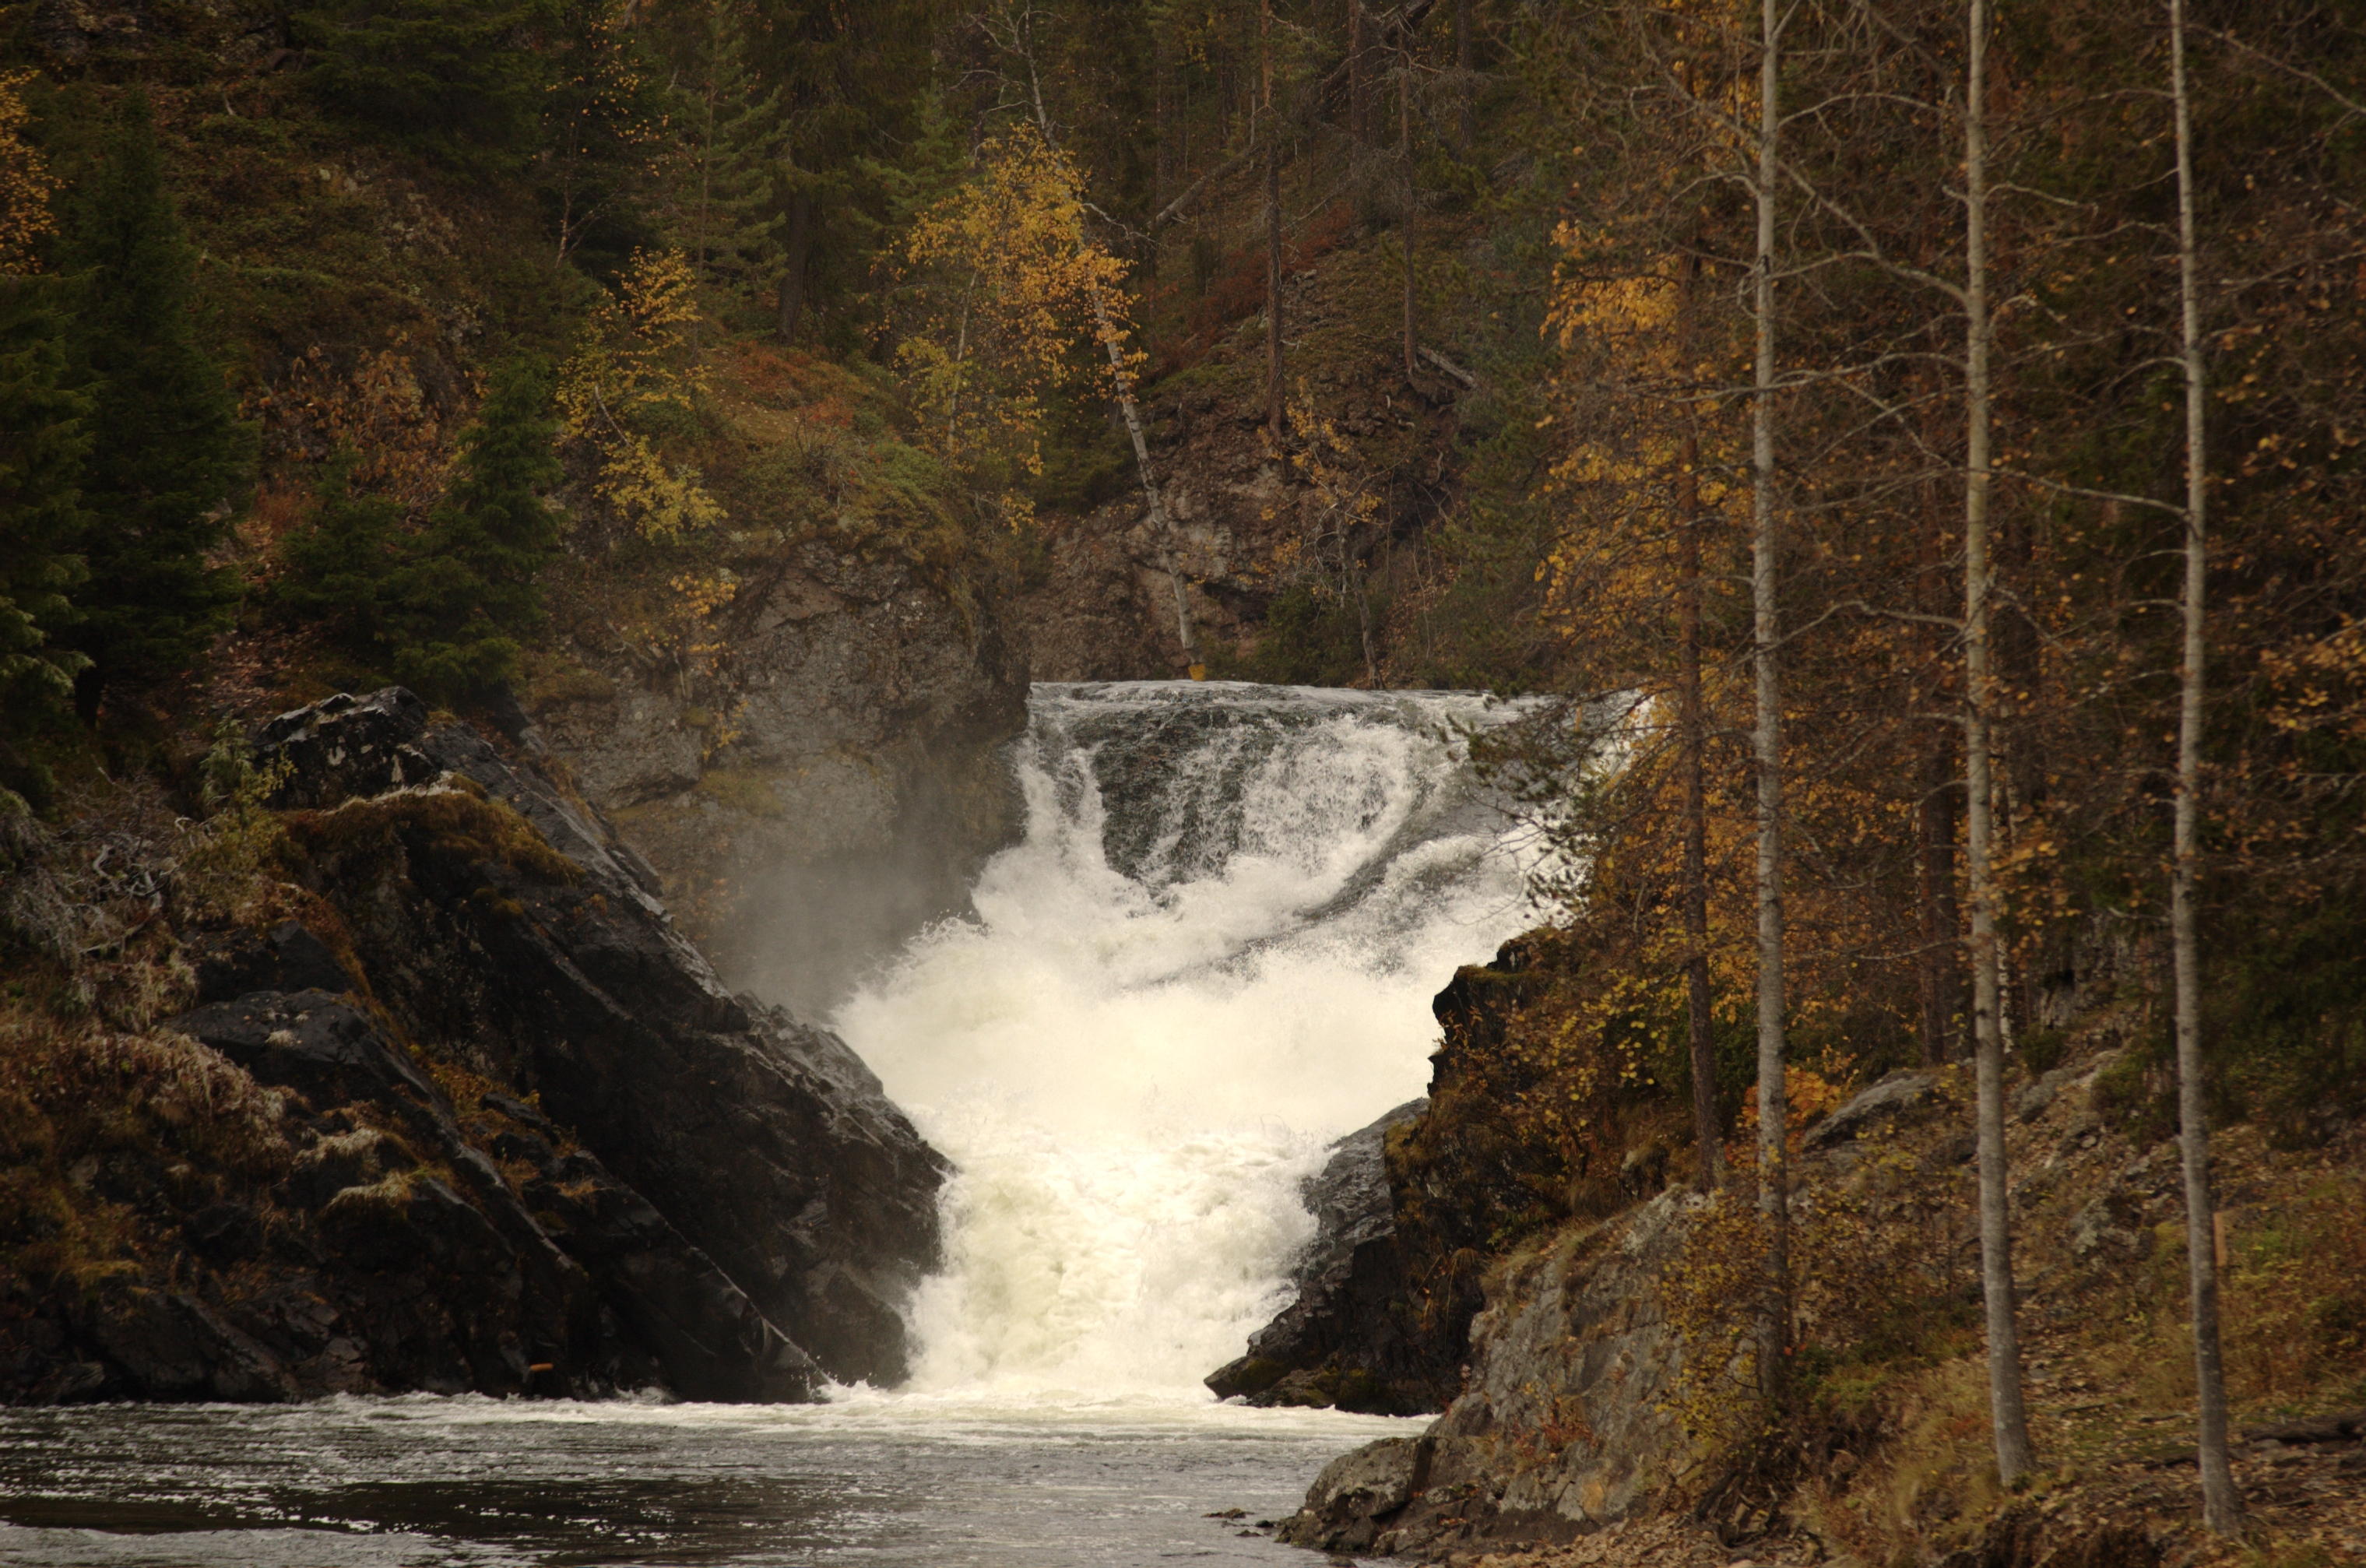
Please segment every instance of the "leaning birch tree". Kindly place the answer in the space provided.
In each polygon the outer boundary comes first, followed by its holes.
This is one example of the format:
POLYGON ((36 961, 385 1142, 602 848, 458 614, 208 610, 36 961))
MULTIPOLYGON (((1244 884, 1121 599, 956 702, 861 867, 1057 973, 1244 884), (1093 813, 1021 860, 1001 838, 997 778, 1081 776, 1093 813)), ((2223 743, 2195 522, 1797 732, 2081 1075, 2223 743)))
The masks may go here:
MULTIPOLYGON (((1123 350, 1124 331, 1116 324, 1098 277, 1089 281, 1088 296, 1098 336, 1109 361, 1113 387, 1135 458, 1138 477, 1173 596, 1181 653, 1192 680, 1205 679, 1206 666, 1195 635, 1180 565, 1177 528, 1165 505, 1149 454, 1144 427, 1134 393, 1135 364, 1123 350)), ((1057 151, 1058 141, 1044 102, 1033 46, 1031 6, 1006 18, 1007 46, 1026 64, 1033 119, 1046 147, 1057 151)), ((1079 225, 1078 244, 1087 244, 1079 225)))
POLYGON ((1976 1059, 1979 1230, 1993 1441, 2000 1477, 2009 1483, 2034 1468, 2022 1388, 2011 1261, 1992 842, 1993 833, 1991 626, 1991 353, 1994 333, 1988 295, 1986 66, 1990 24, 1989 0, 1970 0, 1965 113, 1966 476, 1965 492, 1965 601, 1966 839, 1976 1059))
POLYGON ((2185 388, 2186 502, 2180 700, 2170 916, 2180 1130, 2199 1416, 2199 1458, 2205 1528, 2223 1536, 2240 1533, 2243 1506, 2231 1472, 2227 1411, 2219 1329, 2214 1208, 2209 1174, 2208 1132, 2202 1082, 2199 962, 2194 904, 2202 733, 2204 716, 2206 544, 2205 376, 2199 310, 2191 121, 2184 0, 2169 0, 2172 86, 2179 197, 2179 261, 2181 314, 2181 359, 2185 388))

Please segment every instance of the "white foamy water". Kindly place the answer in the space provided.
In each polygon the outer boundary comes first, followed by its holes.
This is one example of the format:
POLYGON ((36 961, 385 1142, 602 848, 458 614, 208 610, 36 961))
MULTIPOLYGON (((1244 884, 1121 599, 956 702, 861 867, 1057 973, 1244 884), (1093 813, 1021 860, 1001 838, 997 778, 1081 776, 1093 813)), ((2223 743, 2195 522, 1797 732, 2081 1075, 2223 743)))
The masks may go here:
POLYGON ((1313 1232, 1297 1190, 1329 1141, 1425 1090, 1436 1032, 1429 1000, 1459 964, 1482 960, 1535 917, 1501 819, 1479 798, 1454 725, 1489 724, 1506 711, 1469 694, 1379 694, 1159 682, 1036 688, 1017 766, 1028 809, 1025 840, 990 862, 973 894, 976 918, 936 928, 842 1008, 834 1023, 959 1171, 945 1195, 947 1264, 911 1308, 919 1351, 907 1404, 1204 1406, 1203 1375, 1232 1358, 1280 1303, 1288 1264, 1313 1232))

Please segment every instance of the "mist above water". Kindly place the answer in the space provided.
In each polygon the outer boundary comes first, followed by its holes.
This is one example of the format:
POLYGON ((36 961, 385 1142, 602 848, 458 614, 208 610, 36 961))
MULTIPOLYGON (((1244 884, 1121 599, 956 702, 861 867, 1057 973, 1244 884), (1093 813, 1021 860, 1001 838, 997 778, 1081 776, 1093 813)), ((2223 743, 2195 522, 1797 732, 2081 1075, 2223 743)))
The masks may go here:
POLYGON ((834 1022, 931 1140, 961 1168, 946 1194, 947 1264, 912 1306, 919 1353, 910 1396, 1038 1404, 1205 1403, 1201 1377, 1233 1356, 1280 1303, 1289 1261, 1313 1231, 1297 1192, 1330 1140, 1425 1090, 1436 1032, 1428 1002, 1459 964, 1482 960, 1535 918, 1504 822, 1481 796, 1454 727, 1493 723, 1507 710, 1471 694, 1358 694, 1211 682, 1036 686, 1016 765, 1028 812, 1025 840, 989 862, 974 890, 975 918, 939 924, 846 1002, 834 1022))

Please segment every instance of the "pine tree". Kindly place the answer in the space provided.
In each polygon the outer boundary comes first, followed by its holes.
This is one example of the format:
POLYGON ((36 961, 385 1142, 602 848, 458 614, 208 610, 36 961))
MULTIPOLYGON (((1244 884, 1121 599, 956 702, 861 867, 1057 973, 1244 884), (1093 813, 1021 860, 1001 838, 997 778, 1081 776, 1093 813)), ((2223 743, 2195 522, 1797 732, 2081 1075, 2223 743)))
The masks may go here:
POLYGON ((0 277, 0 789, 37 796, 46 794, 46 776, 37 764, 15 757, 11 742, 22 739, 44 716, 60 708, 84 659, 52 641, 75 617, 67 592, 84 580, 84 563, 74 549, 86 522, 76 490, 89 440, 81 422, 88 401, 66 385, 66 358, 47 278, 0 277))
POLYGON ((206 557, 226 532, 230 502, 248 479, 254 448, 253 430, 240 421, 220 370, 200 347, 191 310, 196 264, 164 186, 152 115, 143 91, 128 93, 63 206, 59 266, 75 291, 67 337, 72 371, 89 391, 91 444, 83 496, 91 516, 84 549, 90 574, 80 623, 64 641, 93 660, 77 682, 77 705, 86 721, 96 716, 102 690, 111 682, 158 678, 186 667, 227 622, 240 592, 233 572, 208 566, 206 557))
POLYGON ((354 495, 350 479, 358 456, 346 448, 332 457, 319 484, 315 509, 308 524, 281 540, 278 552, 283 570, 271 590, 275 604, 291 615, 321 625, 339 646, 366 659, 377 652, 387 633, 388 585, 397 567, 402 509, 389 498, 354 495))
POLYGON ((536 577, 558 551, 560 519, 535 493, 558 481, 550 378, 543 366, 515 360, 496 370, 478 423, 461 436, 463 475, 433 515, 429 528, 389 584, 396 677, 431 695, 463 695, 513 674, 520 647, 513 634, 532 627, 542 616, 536 577))
POLYGON ((361 0, 355 4, 300 13, 299 31, 315 55, 306 83, 331 111, 379 128, 413 151, 462 168, 513 166, 531 144, 548 75, 544 51, 521 46, 520 36, 529 26, 550 20, 546 6, 486 4, 481 0, 361 0))
POLYGON ((706 78, 693 106, 687 245, 701 274, 744 299, 776 286, 782 269, 782 190, 785 134, 778 89, 761 92, 749 66, 745 20, 734 0, 711 0, 704 41, 706 78))

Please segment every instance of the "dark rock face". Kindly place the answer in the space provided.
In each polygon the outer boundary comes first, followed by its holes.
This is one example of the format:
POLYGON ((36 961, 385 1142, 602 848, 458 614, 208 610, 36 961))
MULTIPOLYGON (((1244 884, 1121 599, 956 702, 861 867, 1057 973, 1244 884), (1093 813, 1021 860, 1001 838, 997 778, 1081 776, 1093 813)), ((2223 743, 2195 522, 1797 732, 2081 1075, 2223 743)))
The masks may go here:
POLYGON ((1250 1340, 1245 1355, 1208 1376, 1207 1385, 1221 1397, 1241 1396, 1257 1405, 1328 1405, 1371 1414, 1409 1415, 1436 1409, 1433 1370, 1398 1321, 1404 1284, 1395 1242, 1395 1210, 1386 1168, 1385 1145, 1389 1130, 1415 1121, 1428 1107, 1425 1099, 1396 1107, 1368 1126, 1337 1141, 1324 1170, 1305 1184, 1303 1197, 1319 1223, 1316 1235, 1292 1269, 1297 1299, 1250 1340))
POLYGON ((318 912, 265 930, 195 932, 185 942, 201 1005, 142 1037, 143 1059, 234 1097, 241 1141, 183 1158, 172 1140, 102 1149, 56 1175, 143 1240, 95 1288, 66 1267, 0 1271, 0 1401, 62 1402, 117 1398, 259 1400, 403 1390, 580 1396, 651 1385, 706 1400, 810 1400, 825 1376, 891 1382, 905 1370, 900 1300, 938 1253, 935 1195, 947 1168, 837 1038, 730 993, 650 894, 657 879, 590 808, 534 765, 393 691, 318 704, 266 726, 260 751, 279 767, 280 827, 318 912))
POLYGON ((287 818, 290 836, 310 856, 309 882, 342 916, 377 995, 410 1038, 525 1093, 745 1293, 756 1311, 841 1380, 897 1381, 906 1368, 900 1299, 938 1257, 935 1194, 946 1167, 882 1093, 877 1080, 836 1037, 733 996, 648 893, 632 858, 588 809, 460 726, 430 727, 408 694, 380 694, 358 703, 337 699, 273 722, 265 751, 292 765, 283 795, 316 805, 287 818), (422 786, 415 775, 422 757, 444 782, 422 786))
MULTIPOLYGON (((528 1123, 490 1139, 504 1164, 532 1172, 515 1184, 469 1138, 453 1104, 370 1017, 337 997, 260 992, 184 1015, 172 1025, 245 1067, 260 1083, 290 1089, 301 1147, 276 1190, 272 1223, 248 1205, 220 1201, 196 1213, 186 1226, 193 1250, 231 1266, 263 1252, 276 1224, 277 1250, 302 1255, 302 1325, 267 1308, 231 1309, 248 1325, 235 1327, 192 1299, 132 1290, 96 1303, 90 1334, 115 1367, 108 1392, 141 1397, 278 1398, 331 1388, 415 1388, 447 1393, 583 1392, 654 1378, 687 1397, 714 1400, 811 1399, 818 1371, 709 1258, 584 1149, 562 1156, 528 1123), (344 1351, 329 1368, 301 1353, 314 1340, 344 1351)), ((523 1122, 493 1103, 481 1109, 523 1122)))
POLYGON ((257 991, 290 992, 315 988, 335 994, 350 990, 354 980, 326 943, 299 923, 289 919, 265 935, 243 930, 197 933, 182 943, 195 971, 200 1001, 210 1003, 232 1000, 257 991))

